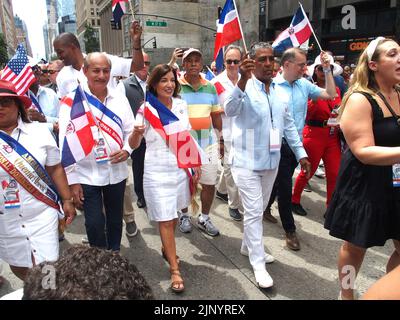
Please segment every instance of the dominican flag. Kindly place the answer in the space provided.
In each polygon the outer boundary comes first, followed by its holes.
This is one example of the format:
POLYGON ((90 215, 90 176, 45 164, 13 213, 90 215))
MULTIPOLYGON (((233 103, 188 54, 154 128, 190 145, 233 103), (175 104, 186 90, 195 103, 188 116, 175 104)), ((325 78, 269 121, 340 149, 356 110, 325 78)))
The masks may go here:
POLYGON ((282 52, 289 48, 294 47, 298 47, 309 39, 312 33, 312 27, 301 5, 296 12, 289 27, 280 34, 271 46, 278 52, 282 52))
MULTIPOLYGON (((91 153, 94 146, 95 146, 95 142, 91 128, 96 126, 90 111, 86 111, 83 101, 82 90, 78 87, 75 92, 75 96, 71 106, 70 121, 67 126, 63 144, 61 159, 62 165, 63 167, 67 167, 81 160, 91 153)), ((62 102, 68 105, 68 97, 65 97, 62 102)))
POLYGON ((221 73, 223 71, 224 65, 224 60, 223 56, 224 52, 223 53, 223 48, 221 48, 217 56, 216 61, 215 59, 216 65, 217 73, 221 73))
POLYGON ((239 19, 237 11, 233 0, 227 0, 221 13, 218 25, 216 37, 215 41, 214 56, 214 61, 218 62, 217 61, 217 56, 222 53, 219 52, 223 47, 241 39, 242 39, 242 36, 239 23, 239 19))
POLYGON ((36 80, 35 76, 29 64, 29 60, 24 47, 22 44, 19 44, 16 50, 15 54, 7 64, 2 73, 0 79, 3 79, 12 82, 16 88, 19 95, 25 94, 29 88, 36 80))
POLYGON ((199 167, 203 164, 207 162, 205 155, 201 148, 193 138, 188 129, 184 127, 178 117, 177 117, 151 93, 147 91, 146 96, 146 103, 144 111, 144 116, 150 124, 162 137, 165 140, 171 151, 176 157, 179 168, 187 169, 195 167, 199 167))
POLYGON ((210 69, 206 68, 208 69, 206 74, 205 75, 205 79, 209 81, 210 81, 215 78, 215 75, 210 69))
POLYGON ((121 26, 121 20, 122 16, 126 13, 126 9, 127 3, 129 0, 113 0, 112 3, 112 10, 113 18, 114 22, 120 26, 121 26))

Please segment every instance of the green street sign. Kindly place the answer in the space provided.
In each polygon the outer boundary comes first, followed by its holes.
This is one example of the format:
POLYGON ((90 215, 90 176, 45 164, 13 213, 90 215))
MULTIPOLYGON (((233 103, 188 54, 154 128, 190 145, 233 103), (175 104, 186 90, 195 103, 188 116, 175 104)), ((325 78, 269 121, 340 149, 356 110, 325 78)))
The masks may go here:
POLYGON ((167 22, 163 21, 152 21, 148 20, 147 22, 146 20, 146 26, 155 27, 167 27, 167 22))

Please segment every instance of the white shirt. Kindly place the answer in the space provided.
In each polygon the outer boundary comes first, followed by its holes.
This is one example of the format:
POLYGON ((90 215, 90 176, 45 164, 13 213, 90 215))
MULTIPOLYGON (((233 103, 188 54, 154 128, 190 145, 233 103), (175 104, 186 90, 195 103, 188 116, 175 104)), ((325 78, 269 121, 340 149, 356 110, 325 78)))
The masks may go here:
MULTIPOLYGON (((94 149, 89 155, 77 163, 66 168, 66 172, 69 184, 84 184, 98 186, 103 186, 111 184, 115 184, 120 182, 128 177, 128 167, 126 161, 115 164, 112 164, 108 161, 104 163, 96 163, 96 158, 94 149)), ((127 150, 130 155, 132 151, 129 145, 128 138, 134 127, 134 116, 127 98, 118 91, 112 89, 108 89, 108 95, 103 103, 106 107, 117 115, 122 120, 123 142, 123 150, 127 150)), ((67 125, 69 124, 71 108, 62 103, 60 108, 59 125, 59 131, 60 145, 62 148, 67 125)), ((121 149, 116 141, 103 131, 105 137, 113 153, 121 149)), ((106 145, 107 153, 110 156, 110 149, 106 145)), ((85 91, 90 93, 89 89, 84 87, 85 91)), ((73 99, 74 93, 68 95, 73 99)))
MULTIPOLYGON (((2 181, 9 181, 10 175, 0 167, 0 211, 4 214, 0 214, 0 258, 11 265, 32 267, 31 253, 34 255, 37 265, 45 260, 56 260, 58 257, 58 246, 57 235, 58 215, 57 210, 36 199, 32 194, 25 190, 22 186, 18 184, 20 203, 20 207, 5 209, 2 181)), ((19 119, 17 128, 14 129, 11 136, 26 148, 37 160, 43 166, 53 166, 60 163, 60 153, 55 141, 45 124, 36 122, 32 123, 24 123, 19 119)))
MULTIPOLYGON (((144 94, 146 93, 147 82, 145 81, 143 81, 135 75, 136 78, 142 89, 144 94)), ((123 95, 126 95, 126 91, 125 86, 122 81, 120 81, 117 86, 116 89, 120 91, 123 95)))
MULTIPOLYGON (((83 73, 83 69, 79 70, 74 69, 72 66, 64 66, 60 71, 56 79, 60 97, 63 97, 74 90, 75 90, 78 84, 78 80, 83 85, 87 83, 87 79, 83 73)), ((108 55, 107 53, 107 57, 111 60, 112 67, 111 68, 110 79, 108 84, 108 88, 115 89, 116 84, 113 80, 113 77, 118 76, 129 77, 130 73, 131 66, 132 60, 118 57, 113 55, 108 55)))
POLYGON ((36 96, 31 90, 31 94, 35 96, 45 116, 48 123, 53 123, 58 122, 59 108, 60 103, 57 94, 52 89, 41 86, 39 86, 38 92, 36 96))
MULTIPOLYGON (((215 85, 216 82, 218 82, 224 87, 225 91, 218 95, 218 101, 220 106, 224 109, 224 104, 228 97, 231 93, 235 87, 235 84, 228 78, 226 69, 223 72, 211 80, 211 83, 215 85)), ((227 117, 225 113, 221 113, 222 123, 222 134, 225 141, 232 142, 232 130, 233 122, 235 117, 227 117)), ((238 82, 240 79, 240 73, 239 75, 238 82)), ((218 93, 218 88, 217 91, 218 93)))

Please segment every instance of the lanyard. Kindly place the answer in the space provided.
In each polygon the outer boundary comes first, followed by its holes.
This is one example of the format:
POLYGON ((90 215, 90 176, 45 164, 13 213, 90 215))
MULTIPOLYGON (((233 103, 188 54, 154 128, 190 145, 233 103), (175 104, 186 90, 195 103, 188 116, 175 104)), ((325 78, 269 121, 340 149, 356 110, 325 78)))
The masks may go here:
POLYGON ((275 129, 273 120, 272 105, 269 99, 269 95, 267 92, 266 95, 268 102, 269 109, 270 113, 271 121, 272 128, 275 129))

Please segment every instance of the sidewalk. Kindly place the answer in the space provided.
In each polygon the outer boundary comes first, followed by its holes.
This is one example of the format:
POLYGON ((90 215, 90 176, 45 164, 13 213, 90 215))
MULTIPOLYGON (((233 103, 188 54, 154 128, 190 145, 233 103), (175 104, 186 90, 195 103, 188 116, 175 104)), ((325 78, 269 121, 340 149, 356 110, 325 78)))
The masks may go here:
MULTIPOLYGON (((301 243, 301 250, 296 252, 285 248, 284 233, 280 223, 276 224, 264 222, 264 243, 267 249, 275 258, 275 262, 266 266, 274 281, 274 288, 262 290, 257 287, 248 259, 239 253, 242 235, 242 222, 235 222, 229 217, 227 204, 218 199, 214 200, 211 217, 215 225, 220 228, 221 235, 213 238, 203 233, 194 226, 191 234, 182 234, 177 229, 177 253, 180 257, 180 267, 185 283, 185 292, 179 296, 169 291, 170 281, 168 265, 163 259, 160 252, 161 243, 156 224, 150 224, 144 211, 136 208, 136 220, 139 230, 138 235, 130 240, 123 233, 121 254, 128 257, 144 275, 152 288, 157 299, 190 299, 273 300, 298 299, 307 300, 312 299, 333 300, 337 299, 339 289, 336 266, 337 254, 342 241, 331 237, 323 227, 323 214, 325 210, 325 184, 323 179, 313 178, 310 182, 314 192, 303 193, 302 204, 309 213, 306 217, 295 216, 298 235, 301 243)), ((368 250, 356 283, 359 293, 364 293, 368 287, 384 274, 387 261, 393 249, 392 241, 388 241, 385 247, 376 247, 368 250)), ((79 244, 85 234, 83 216, 78 216, 66 232, 66 239, 61 244, 61 250, 72 244, 79 244)), ((3 272, 7 282, 0 289, 0 296, 19 288, 23 285, 10 271, 5 264, 3 272)), ((277 210, 274 204, 273 215, 278 218, 277 210)))

